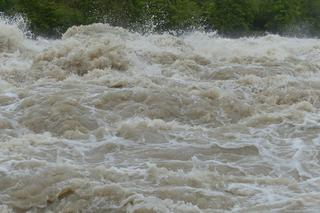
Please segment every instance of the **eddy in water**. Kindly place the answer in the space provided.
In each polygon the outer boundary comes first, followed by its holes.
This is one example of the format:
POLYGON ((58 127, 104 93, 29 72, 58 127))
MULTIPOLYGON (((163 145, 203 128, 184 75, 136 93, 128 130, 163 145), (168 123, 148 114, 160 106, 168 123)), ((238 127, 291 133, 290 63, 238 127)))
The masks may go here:
POLYGON ((255 38, 225 39, 213 34, 196 32, 179 36, 151 34, 143 35, 104 24, 97 24, 69 28, 61 40, 30 39, 14 24, 7 24, 1 20, 0 29, 0 212, 115 212, 142 213, 283 212, 318 212, 320 208, 320 113, 320 40, 289 38, 272 35, 255 38))

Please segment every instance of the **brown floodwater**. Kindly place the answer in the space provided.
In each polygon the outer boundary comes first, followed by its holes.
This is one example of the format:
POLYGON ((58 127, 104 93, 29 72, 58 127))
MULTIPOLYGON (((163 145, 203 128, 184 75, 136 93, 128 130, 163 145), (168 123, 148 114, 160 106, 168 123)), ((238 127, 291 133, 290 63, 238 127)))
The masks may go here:
POLYGON ((60 40, 30 39, 18 22, 9 24, 4 20, 0 20, 0 212, 105 212, 152 213, 287 212, 320 212, 320 39, 287 38, 274 35, 252 38, 227 39, 212 33, 193 32, 179 36, 152 33, 144 35, 104 24, 71 27, 60 40))

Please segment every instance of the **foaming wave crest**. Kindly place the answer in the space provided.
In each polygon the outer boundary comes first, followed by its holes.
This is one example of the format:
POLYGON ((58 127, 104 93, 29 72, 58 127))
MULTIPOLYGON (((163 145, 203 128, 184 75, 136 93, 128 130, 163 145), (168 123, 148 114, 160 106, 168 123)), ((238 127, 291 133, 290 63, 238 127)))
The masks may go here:
POLYGON ((20 50, 21 51, 24 47, 23 42, 24 38, 24 34, 23 29, 20 29, 19 26, 23 22, 21 17, 17 17, 10 19, 3 17, 0 16, 0 29, 1 27, 0 36, 0 53, 5 52, 14 52, 18 50, 20 50))
POLYGON ((178 36, 152 33, 144 35, 105 24, 72 27, 59 40, 31 39, 19 22, 1 18, 0 27, 0 206, 0 212, 146 212, 151 213, 184 212, 317 212, 319 208, 320 142, 319 136, 320 80, 320 41, 316 39, 287 38, 274 35, 233 39, 220 37, 214 33, 193 32, 178 36))

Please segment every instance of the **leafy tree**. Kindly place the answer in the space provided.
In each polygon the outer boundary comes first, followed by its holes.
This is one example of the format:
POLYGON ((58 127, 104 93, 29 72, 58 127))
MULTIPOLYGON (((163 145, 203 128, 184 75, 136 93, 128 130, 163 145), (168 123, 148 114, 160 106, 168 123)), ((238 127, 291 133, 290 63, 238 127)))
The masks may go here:
POLYGON ((46 0, 0 0, 0 12, 4 12, 9 16, 18 13, 24 14, 29 20, 31 24, 31 29, 35 34, 47 36, 58 36, 69 27, 73 25, 86 24, 97 22, 107 22, 113 25, 120 26, 134 30, 144 31, 150 29, 160 32, 179 29, 183 30, 193 27, 204 26, 208 29, 214 29, 225 35, 241 35, 254 32, 263 32, 268 31, 276 33, 289 33, 293 34, 300 32, 316 36, 320 34, 320 0, 46 0))
POLYGON ((273 0, 269 3, 273 6, 266 9, 269 18, 267 21, 265 26, 267 30, 274 31, 272 32, 277 32, 286 31, 287 29, 295 24, 299 23, 300 19, 301 11, 301 1, 299 0, 273 0))
POLYGON ((201 21, 201 11, 197 3, 191 0, 175 0, 171 5, 169 9, 170 18, 170 22, 173 28, 178 28, 182 29, 186 28, 190 26, 199 26, 201 21))
POLYGON ((234 34, 234 33, 238 33, 245 32, 250 30, 252 26, 254 15, 254 11, 252 6, 249 0, 216 0, 215 3, 215 12, 210 15, 209 24, 215 28, 222 32, 234 34))
POLYGON ((302 1, 302 8, 301 10, 302 22, 310 33, 311 34, 315 35, 319 35, 320 33, 320 1, 318 0, 306 0, 302 1))

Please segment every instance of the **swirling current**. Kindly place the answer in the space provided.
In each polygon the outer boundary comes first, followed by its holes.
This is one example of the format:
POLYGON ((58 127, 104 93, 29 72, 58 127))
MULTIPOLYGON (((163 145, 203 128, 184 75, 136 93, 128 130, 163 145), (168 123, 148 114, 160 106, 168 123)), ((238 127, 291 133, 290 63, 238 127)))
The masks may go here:
POLYGON ((16 24, 0 20, 0 212, 102 212, 155 213, 290 212, 320 212, 320 40, 291 38, 274 35, 233 39, 223 38, 213 33, 191 32, 179 36, 152 33, 144 35, 104 24, 71 27, 61 39, 53 40, 42 38, 32 39, 16 24))

